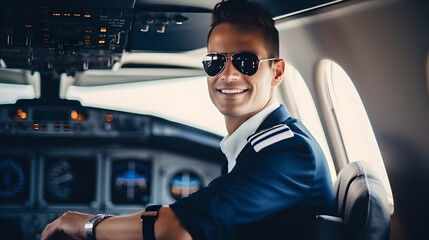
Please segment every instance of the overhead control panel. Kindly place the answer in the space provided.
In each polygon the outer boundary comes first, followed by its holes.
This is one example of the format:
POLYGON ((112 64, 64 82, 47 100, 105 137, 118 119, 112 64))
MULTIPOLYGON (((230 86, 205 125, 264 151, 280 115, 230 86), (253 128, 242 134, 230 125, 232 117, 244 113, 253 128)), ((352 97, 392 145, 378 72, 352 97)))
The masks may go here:
POLYGON ((122 53, 126 47, 128 34, 131 29, 134 0, 122 2, 128 3, 121 6, 113 6, 108 4, 97 6, 76 7, 71 4, 62 3, 58 4, 36 4, 26 1, 0 3, 0 56, 2 67, 27 69, 34 71, 40 71, 53 70, 58 73, 65 72, 72 76, 76 71, 81 71, 89 69, 105 69, 111 68, 115 61, 119 61, 122 53))

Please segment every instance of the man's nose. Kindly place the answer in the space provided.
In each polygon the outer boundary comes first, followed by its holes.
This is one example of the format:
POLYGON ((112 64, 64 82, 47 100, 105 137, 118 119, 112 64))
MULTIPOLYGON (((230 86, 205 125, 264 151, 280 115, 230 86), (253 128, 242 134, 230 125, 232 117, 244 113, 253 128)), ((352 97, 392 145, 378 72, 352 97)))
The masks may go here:
POLYGON ((231 80, 235 77, 238 77, 240 74, 240 72, 234 67, 230 58, 227 58, 225 67, 221 74, 225 79, 230 81, 231 80))

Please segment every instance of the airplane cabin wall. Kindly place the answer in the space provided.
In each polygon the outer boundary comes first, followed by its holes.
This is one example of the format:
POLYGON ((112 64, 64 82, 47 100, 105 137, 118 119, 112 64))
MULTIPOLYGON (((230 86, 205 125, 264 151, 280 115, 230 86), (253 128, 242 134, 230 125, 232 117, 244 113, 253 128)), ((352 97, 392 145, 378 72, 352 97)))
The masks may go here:
POLYGON ((366 109, 381 151, 390 181, 395 202, 395 211, 392 217, 391 232, 391 239, 421 239, 427 224, 425 220, 429 213, 429 196, 427 192, 429 188, 429 104, 427 80, 427 59, 429 47, 429 2, 422 0, 409 1, 401 0, 359 1, 355 0, 341 3, 277 21, 277 26, 280 31, 281 57, 296 67, 306 81, 316 101, 314 75, 317 64, 323 59, 330 59, 336 62, 348 73, 361 97, 366 109))

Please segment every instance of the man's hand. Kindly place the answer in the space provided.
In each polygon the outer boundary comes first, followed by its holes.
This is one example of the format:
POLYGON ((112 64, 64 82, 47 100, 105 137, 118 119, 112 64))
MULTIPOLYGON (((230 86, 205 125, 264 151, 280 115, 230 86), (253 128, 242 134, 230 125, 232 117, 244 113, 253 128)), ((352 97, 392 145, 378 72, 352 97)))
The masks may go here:
POLYGON ((87 238, 84 229, 85 223, 93 217, 93 215, 83 213, 68 211, 63 214, 63 215, 47 225, 41 235, 41 240, 58 239, 75 239, 73 240, 81 239, 83 240, 87 238))

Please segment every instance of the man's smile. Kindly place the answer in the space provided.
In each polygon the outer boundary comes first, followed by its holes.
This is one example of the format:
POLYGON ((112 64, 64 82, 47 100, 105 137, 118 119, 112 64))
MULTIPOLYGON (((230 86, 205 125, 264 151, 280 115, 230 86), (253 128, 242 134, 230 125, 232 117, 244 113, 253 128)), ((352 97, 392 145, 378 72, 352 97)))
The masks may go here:
POLYGON ((226 95, 233 94, 238 94, 243 93, 247 91, 247 89, 217 89, 217 91, 223 94, 228 94, 226 95))

